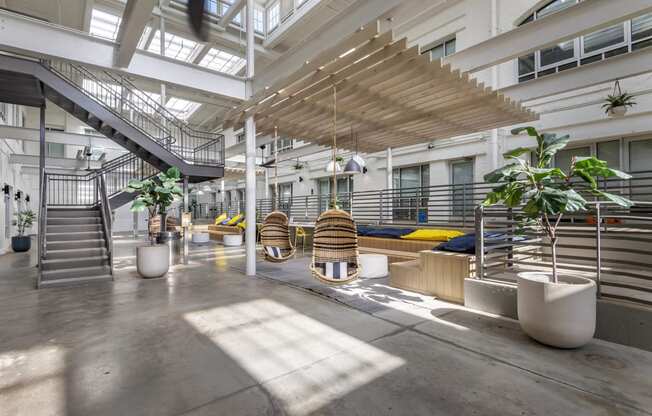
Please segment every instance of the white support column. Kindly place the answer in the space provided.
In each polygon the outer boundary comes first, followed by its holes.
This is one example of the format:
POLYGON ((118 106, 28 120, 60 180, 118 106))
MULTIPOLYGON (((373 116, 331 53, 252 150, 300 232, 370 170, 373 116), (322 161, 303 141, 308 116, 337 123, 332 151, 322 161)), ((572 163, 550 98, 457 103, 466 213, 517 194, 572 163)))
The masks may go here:
MULTIPOLYGON (((165 19, 163 15, 161 15, 159 21, 160 46, 160 56, 165 57, 166 50, 165 41, 165 34, 166 30, 165 25, 165 19)), ((161 106, 164 107, 167 101, 166 92, 166 86, 163 82, 160 85, 160 98, 161 106)), ((159 1, 159 7, 162 8, 163 6, 163 1, 159 1)))
POLYGON ((268 169, 265 169, 265 173, 264 180, 265 178, 264 184, 265 188, 264 191, 265 199, 269 199, 269 174, 268 169))
MULTIPOLYGON (((246 147, 246 228, 245 232, 246 248, 246 272, 247 276, 256 276, 256 174, 255 168, 256 154, 256 128, 253 115, 249 115, 245 121, 246 147)), ((247 97, 253 97, 253 78, 255 73, 254 50, 255 45, 254 30, 254 0, 247 0, 245 12, 246 17, 247 41, 246 55, 247 61, 246 73, 247 97)))
MULTIPOLYGON (((499 131, 497 128, 491 130, 490 135, 487 142, 488 148, 487 154, 489 159, 489 171, 492 171, 498 168, 499 162, 499 131)), ((491 36, 494 37, 499 34, 499 0, 491 0, 491 36)), ((497 91, 500 88, 499 83, 499 75, 498 66, 492 66, 491 70, 492 80, 492 88, 497 91)))
MULTIPOLYGON (((386 189, 389 190, 393 188, 393 169, 392 148, 387 148, 386 153, 386 189)), ((384 195, 385 203, 385 207, 383 207, 383 221, 390 223, 393 221, 393 212, 392 199, 393 195, 389 191, 384 195)))
POLYGON ((387 148, 386 153, 386 167, 387 171, 386 182, 386 189, 391 189, 393 186, 393 169, 392 152, 392 148, 387 148))

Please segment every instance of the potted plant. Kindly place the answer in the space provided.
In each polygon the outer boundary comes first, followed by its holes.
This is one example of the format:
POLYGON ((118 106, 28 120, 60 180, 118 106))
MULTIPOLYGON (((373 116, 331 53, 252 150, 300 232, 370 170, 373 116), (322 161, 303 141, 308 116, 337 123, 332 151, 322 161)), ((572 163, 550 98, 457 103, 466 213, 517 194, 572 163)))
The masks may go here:
POLYGON ((625 115, 627 111, 627 107, 631 107, 637 104, 633 100, 634 97, 626 92, 622 92, 619 81, 615 81, 613 93, 607 96, 606 101, 601 108, 604 108, 607 115, 614 117, 621 116, 625 115))
POLYGON ((25 231, 32 227, 35 217, 35 213, 30 210, 23 210, 15 213, 16 219, 15 223, 17 227, 18 235, 12 237, 11 241, 13 252, 25 252, 31 249, 31 238, 25 235, 25 231))
MULTIPOLYGON (((176 199, 182 196, 182 191, 179 185, 181 177, 180 171, 175 167, 171 167, 165 172, 159 173, 155 179, 131 180, 126 191, 138 193, 131 206, 131 212, 143 212, 146 208, 149 212, 150 223, 156 216, 160 217, 161 231, 166 231, 167 210, 176 199)), ((156 245, 154 237, 150 231, 150 245, 137 247, 137 270, 144 277, 159 277, 168 272, 170 260, 168 247, 164 245, 156 245)))
POLYGON ((608 167, 607 163, 594 157, 574 157, 566 173, 560 167, 550 168, 555 154, 567 145, 570 137, 541 133, 532 127, 514 129, 511 134, 518 134, 524 131, 529 135, 536 138, 537 146, 534 151, 538 161, 534 166, 519 157, 531 151, 525 148, 518 148, 504 155, 513 162, 486 175, 485 180, 490 183, 500 183, 487 196, 482 205, 489 206, 501 203, 511 208, 522 207, 522 213, 518 218, 524 231, 528 229, 542 233, 549 244, 552 263, 552 272, 519 272, 517 279, 518 318, 523 330, 533 338, 545 344, 565 348, 574 348, 586 344, 594 336, 596 316, 596 283, 591 279, 559 273, 557 260, 558 228, 564 215, 585 211, 588 203, 583 195, 589 195, 612 202, 622 207, 630 207, 632 203, 628 199, 599 190, 597 177, 629 179, 630 175, 608 167))

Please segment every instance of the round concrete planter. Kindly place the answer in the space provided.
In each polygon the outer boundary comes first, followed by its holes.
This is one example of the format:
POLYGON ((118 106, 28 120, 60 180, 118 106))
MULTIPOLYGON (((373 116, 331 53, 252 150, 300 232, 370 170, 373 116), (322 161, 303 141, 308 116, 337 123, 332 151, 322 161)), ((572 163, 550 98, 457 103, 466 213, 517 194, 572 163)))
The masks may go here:
POLYGON ((137 270, 140 275, 145 278, 154 278, 161 277, 168 272, 170 259, 169 249, 167 245, 150 245, 137 247, 137 270))
POLYGON ((241 246, 243 241, 242 234, 226 234, 224 235, 223 236, 223 242, 224 246, 241 246))
POLYGON ((618 106, 616 107, 612 107, 609 111, 609 116, 614 117, 620 117, 624 116, 627 112, 627 107, 623 106, 618 106))
POLYGON ((596 283, 592 280, 575 276, 559 276, 559 283, 551 283, 551 273, 534 272, 518 273, 518 291, 517 298, 519 322, 522 328, 529 336, 542 343, 561 348, 575 348, 583 346, 593 338, 596 324, 596 283))

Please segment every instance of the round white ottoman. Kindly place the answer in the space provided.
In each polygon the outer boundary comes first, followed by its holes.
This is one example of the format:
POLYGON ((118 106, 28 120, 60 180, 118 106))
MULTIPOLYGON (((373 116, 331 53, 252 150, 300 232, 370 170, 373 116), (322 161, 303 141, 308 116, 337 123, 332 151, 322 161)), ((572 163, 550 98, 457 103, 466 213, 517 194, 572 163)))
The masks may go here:
POLYGON ((242 234, 226 234, 224 235, 223 236, 223 242, 224 246, 241 246, 243 241, 242 234))
POLYGON ((195 243, 205 243, 209 242, 210 238, 208 233, 193 233, 192 236, 192 242, 195 243))
POLYGON ((378 254, 362 254, 359 256, 362 270, 360 276, 362 278, 369 278, 369 279, 386 277, 388 274, 388 257, 384 255, 378 254))

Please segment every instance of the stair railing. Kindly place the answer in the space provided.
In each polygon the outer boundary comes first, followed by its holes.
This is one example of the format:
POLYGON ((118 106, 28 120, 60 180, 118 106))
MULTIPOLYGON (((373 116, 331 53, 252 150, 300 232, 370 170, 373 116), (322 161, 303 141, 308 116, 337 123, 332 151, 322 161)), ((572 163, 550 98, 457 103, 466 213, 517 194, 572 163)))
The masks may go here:
POLYGON ((224 165, 224 138, 221 134, 197 131, 178 118, 153 97, 153 93, 148 93, 139 89, 127 78, 107 71, 91 70, 80 65, 62 61, 43 62, 43 65, 49 69, 126 121, 143 132, 167 150, 189 163, 205 165, 224 165))
POLYGON ((99 204, 105 237, 106 246, 108 259, 111 272, 113 276, 113 258, 112 249, 113 245, 112 240, 112 216, 104 174, 102 173, 96 176, 97 188, 99 191, 99 204))
MULTIPOLYGON (((39 260, 39 270, 42 270, 42 260, 46 257, 47 253, 46 235, 47 229, 47 198, 48 174, 44 172, 41 177, 42 184, 40 197, 39 220, 38 236, 39 246, 39 254, 38 252, 39 260)), ((39 278, 40 280, 40 273, 39 278)))

